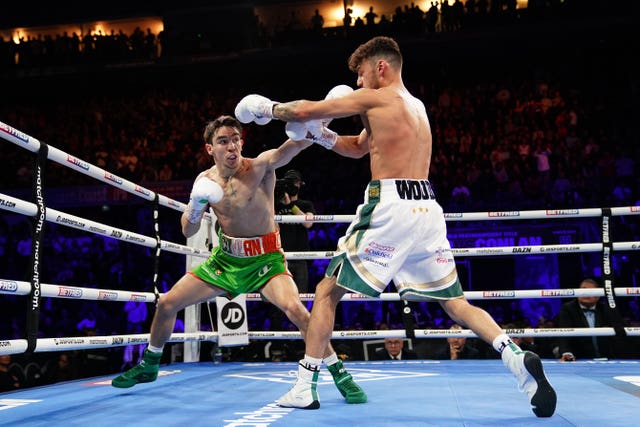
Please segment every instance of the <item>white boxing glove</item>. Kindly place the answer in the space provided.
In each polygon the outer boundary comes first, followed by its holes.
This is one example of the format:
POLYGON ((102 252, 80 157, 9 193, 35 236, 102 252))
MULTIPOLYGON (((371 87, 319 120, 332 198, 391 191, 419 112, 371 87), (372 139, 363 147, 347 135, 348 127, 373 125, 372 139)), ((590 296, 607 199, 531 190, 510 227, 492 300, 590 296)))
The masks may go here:
POLYGON ((313 121, 305 122, 288 122, 285 127, 285 131, 288 137, 294 141, 298 141, 306 139, 309 132, 309 128, 316 130, 318 134, 322 126, 322 122, 318 120, 313 121))
POLYGON ((285 128, 286 133, 289 138, 295 141, 299 141, 305 139, 307 135, 308 131, 305 123, 301 122, 287 122, 285 128))
POLYGON ((338 137, 337 133, 329 129, 320 122, 320 126, 317 126, 315 120, 310 127, 308 122, 307 125, 307 129, 309 133, 306 139, 324 147, 325 148, 331 150, 335 145, 337 141, 338 137))
MULTIPOLYGON (((353 92, 354 91, 350 86, 346 85, 338 85, 331 89, 326 95, 325 100, 329 100, 343 97, 353 92)), ((322 122, 325 127, 329 125, 333 119, 329 118, 324 120, 322 122)))
POLYGON ((195 182, 192 189, 189 202, 186 211, 188 221, 194 224, 198 223, 201 219, 209 205, 209 203, 217 203, 223 198, 223 189, 218 183, 206 177, 202 177, 195 182))
POLYGON ((354 91, 350 86, 346 85, 338 85, 331 89, 328 93, 325 98, 327 100, 333 99, 340 98, 349 94, 353 92, 354 91))
POLYGON ((237 105, 235 109, 235 117, 242 123, 249 123, 253 121, 259 125, 263 125, 269 123, 273 117, 273 106, 278 103, 260 95, 252 94, 244 97, 237 105))

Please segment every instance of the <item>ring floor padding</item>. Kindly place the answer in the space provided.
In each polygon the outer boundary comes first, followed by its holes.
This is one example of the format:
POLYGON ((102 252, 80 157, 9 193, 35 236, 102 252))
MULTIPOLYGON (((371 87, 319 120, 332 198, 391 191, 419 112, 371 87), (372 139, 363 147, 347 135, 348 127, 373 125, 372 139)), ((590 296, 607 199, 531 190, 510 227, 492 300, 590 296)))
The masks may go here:
POLYGON ((551 418, 536 418, 530 409, 526 395, 517 391, 515 379, 499 360, 419 361, 347 362, 346 366, 370 397, 367 404, 347 405, 333 384, 330 374, 324 368, 318 386, 322 408, 315 410, 280 408, 273 402, 288 390, 295 378, 297 364, 289 362, 252 364, 248 363, 181 363, 162 366, 159 378, 154 383, 140 384, 130 389, 117 389, 110 386, 112 376, 78 380, 0 394, 0 426, 136 426, 216 426, 287 427, 310 426, 352 427, 391 426, 395 427, 428 426, 450 427, 457 426, 559 426, 630 427, 640 423, 640 360, 559 363, 553 360, 543 361, 548 377, 558 393, 557 411, 551 418))

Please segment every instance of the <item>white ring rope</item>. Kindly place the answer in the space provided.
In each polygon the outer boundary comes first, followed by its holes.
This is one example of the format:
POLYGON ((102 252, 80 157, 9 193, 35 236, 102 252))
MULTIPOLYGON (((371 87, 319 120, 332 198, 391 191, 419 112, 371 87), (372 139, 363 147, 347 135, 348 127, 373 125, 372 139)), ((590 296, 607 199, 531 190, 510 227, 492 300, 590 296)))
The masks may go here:
MULTIPOLYGON (((110 226, 66 213, 50 208, 46 208, 46 220, 55 223, 81 230, 86 230, 96 234, 132 243, 151 248, 155 248, 157 243, 156 239, 151 237, 110 226)), ((0 193, 0 208, 33 217, 38 212, 35 204, 0 193)), ((174 253, 193 255, 203 257, 207 257, 211 254, 207 251, 171 242, 161 240, 161 248, 174 253)))
MULTIPOLYGON (((602 208, 572 209, 491 212, 445 213, 446 221, 468 221, 599 217, 604 213, 602 208)), ((150 201, 155 199, 156 193, 48 145, 48 159, 150 201)), ((112 301, 142 301, 152 304, 157 299, 154 293, 41 284, 40 295, 44 297, 112 301)), ((119 346, 148 343, 149 334, 55 338, 39 338, 34 351, 42 352, 119 346)), ((47 208, 45 220, 148 247, 157 247, 156 239, 47 208)), ((583 243, 581 244, 495 247, 485 248, 452 248, 455 256, 482 256, 557 253, 595 252, 603 250, 603 243, 583 243)), ((464 293, 468 299, 559 298, 583 296, 605 296, 605 289, 540 289, 524 290, 469 291, 464 293)), ((506 329, 507 333, 515 337, 602 336, 616 335, 614 328, 552 328, 542 329, 524 328, 520 329, 506 329)), ((0 137, 37 154, 41 146, 40 141, 0 121, 0 137)), ((281 223, 300 223, 304 222, 333 223, 351 222, 356 215, 275 215, 275 221, 281 223)), ((359 330, 355 331, 334 331, 331 339, 348 339, 406 337, 406 330, 359 330)), ((0 208, 32 217, 38 213, 35 204, 0 193, 0 208)), ((469 330, 414 329, 416 338, 444 338, 452 336, 475 338, 476 334, 469 330)), ((168 342, 215 341, 219 338, 217 332, 199 331, 172 334, 168 342)), ((32 289, 29 282, 0 279, 0 294, 28 295, 32 289)), ((302 339, 299 331, 249 331, 249 339, 302 339)), ((161 240, 161 249, 176 253, 207 257, 211 254, 207 251, 161 240)), ((27 339, 0 340, 0 355, 22 353, 27 350, 27 339)), ((313 251, 309 252, 285 252, 288 259, 306 260, 331 258, 335 251, 313 251)), ((399 293, 383 293, 378 299, 357 294, 345 294, 342 301, 400 301, 399 293)), ((634 215, 640 214, 640 206, 607 208, 611 216, 634 215)), ((182 212, 187 208, 185 204, 158 194, 158 204, 182 212)), ((640 242, 612 242, 613 250, 640 250, 640 242)), ((639 296, 640 289, 633 287, 616 287, 615 296, 639 296)), ((640 327, 624 327, 628 336, 640 336, 640 327)), ((247 300, 262 300, 260 294, 247 294, 247 300)), ((302 301, 312 301, 315 294, 301 294, 302 301)))
MULTIPOLYGON (((41 283, 41 296, 46 297, 88 300, 115 301, 133 301, 155 303, 155 294, 150 292, 137 292, 118 290, 89 288, 41 283)), ((607 296, 603 288, 576 288, 574 289, 548 289, 465 291, 464 295, 469 300, 492 300, 525 298, 529 299, 546 298, 593 297, 600 297, 607 296)), ((30 291, 30 282, 10 280, 0 278, 0 294, 19 295, 28 295, 30 291)), ((346 293, 340 301, 401 301, 399 293, 385 292, 378 298, 352 293, 346 293)), ((614 294, 618 297, 640 297, 640 288, 634 287, 615 287, 614 294)), ((262 301, 261 293, 247 293, 246 297, 247 301, 262 301)), ((299 298, 303 301, 314 301, 315 293, 301 293, 299 298)))
MULTIPOLYGON (((525 255, 534 254, 599 252, 603 250, 603 243, 583 243, 581 244, 567 244, 523 246, 490 247, 476 248, 451 248, 454 256, 484 256, 507 255, 525 255)), ((148 247, 156 247, 156 239, 151 237, 109 226, 59 211, 52 208, 47 208, 46 220, 73 228, 85 230, 108 237, 137 244, 148 247)), ((37 211, 35 204, 0 193, 0 209, 16 212, 29 216, 35 216, 37 211)), ((176 253, 193 255, 207 258, 210 252, 167 241, 161 241, 161 249, 176 253)), ((331 259, 335 251, 306 251, 304 252, 286 252, 287 258, 291 260, 331 259)), ((631 241, 629 242, 613 242, 613 250, 640 250, 640 241, 631 241)))
MULTIPOLYGON (((52 146, 48 145, 48 159, 88 176, 92 177, 120 189, 147 200, 151 201, 155 199, 156 193, 152 191, 113 174, 101 168, 62 151, 52 146)), ((39 151, 42 143, 37 139, 14 128, 0 121, 0 136, 6 140, 35 153, 39 151)), ((186 205, 162 195, 158 193, 159 204, 182 212, 186 209, 186 205)))
MULTIPOLYGON (((473 221, 496 220, 523 220, 538 219, 561 218, 577 218, 600 217, 603 212, 602 208, 586 208, 584 209, 557 209, 518 211, 499 211, 455 213, 444 213, 445 220, 450 221, 473 221)), ((321 223, 350 222, 355 219, 355 215, 324 215, 309 214, 305 215, 276 215, 275 217, 277 222, 286 223, 292 223, 315 222, 321 223)), ((640 215, 640 206, 629 206, 627 207, 611 207, 611 216, 640 215)))
MULTIPOLYGON (((148 343, 150 334, 132 334, 128 335, 90 336, 52 338, 39 338, 34 352, 46 352, 70 350, 80 350, 92 348, 106 348, 148 343)), ((605 336, 616 336, 616 331, 610 327, 598 327, 594 328, 545 328, 539 329, 531 328, 505 329, 505 333, 513 337, 532 337, 543 338, 566 337, 605 336)), ((345 331, 333 331, 331 340, 348 339, 371 339, 394 338, 406 338, 406 330, 349 330, 345 331)), ((470 329, 415 329, 415 338, 445 338, 452 337, 479 338, 470 329)), ((214 342, 218 340, 218 332, 199 331, 188 333, 173 333, 167 341, 172 343, 183 342, 195 342, 210 341, 214 342)), ((288 340, 303 339, 299 331, 248 331, 248 339, 259 340, 288 340)), ((22 339, 0 341, 0 355, 24 353, 27 348, 27 339, 22 339)), ((627 336, 640 336, 640 327, 624 327, 627 336)))

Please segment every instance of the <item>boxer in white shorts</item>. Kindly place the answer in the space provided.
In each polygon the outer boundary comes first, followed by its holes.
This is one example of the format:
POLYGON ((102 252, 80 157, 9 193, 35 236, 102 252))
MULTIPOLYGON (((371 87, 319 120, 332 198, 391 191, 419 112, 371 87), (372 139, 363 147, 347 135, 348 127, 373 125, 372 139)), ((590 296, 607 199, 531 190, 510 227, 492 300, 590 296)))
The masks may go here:
POLYGON ((299 100, 283 103, 275 102, 261 95, 249 94, 239 102, 234 112, 241 121, 265 124, 274 118, 286 121, 287 134, 294 140, 306 139, 346 157, 360 158, 368 154, 372 181, 368 186, 367 202, 359 208, 357 217, 340 243, 340 253, 332 259, 327 274, 317 286, 306 342, 305 357, 299 363, 297 383, 276 402, 285 407, 320 408, 316 382, 324 350, 332 334, 337 305, 348 289, 376 297, 393 279, 403 298, 423 300, 436 299, 453 321, 469 328, 501 354, 503 362, 516 377, 520 390, 526 392, 533 411, 538 417, 550 417, 555 411, 557 395, 546 377, 539 355, 520 349, 486 311, 469 303, 461 291, 446 234, 446 228, 442 210, 433 198, 428 183, 433 144, 430 124, 425 105, 408 91, 402 80, 403 57, 396 41, 388 37, 377 36, 357 47, 348 60, 350 70, 357 73, 357 91, 340 90, 340 95, 319 101, 299 100), (331 119, 358 115, 363 127, 358 135, 338 135, 327 127, 331 119), (377 195, 376 183, 382 183, 377 195))
POLYGON ((349 290, 377 298, 392 279, 402 298, 409 300, 442 299, 460 298, 464 296, 456 271, 455 263, 446 234, 446 228, 442 208, 435 199, 430 183, 425 180, 385 179, 370 182, 365 193, 365 202, 358 207, 355 220, 351 223, 345 235, 338 241, 338 252, 332 259, 326 271, 326 277, 337 276, 337 285, 349 290))

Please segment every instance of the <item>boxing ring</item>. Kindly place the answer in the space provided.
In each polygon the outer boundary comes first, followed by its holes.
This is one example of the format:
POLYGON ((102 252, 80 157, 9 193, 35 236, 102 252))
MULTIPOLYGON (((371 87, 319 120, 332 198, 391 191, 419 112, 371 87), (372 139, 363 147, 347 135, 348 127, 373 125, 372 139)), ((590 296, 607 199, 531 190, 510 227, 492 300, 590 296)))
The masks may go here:
MULTIPOLYGON (((348 425, 468 426, 473 425, 590 425, 625 426, 640 415, 640 362, 635 360, 581 361, 566 364, 544 359, 545 369, 559 396, 556 414, 548 419, 536 419, 523 394, 517 392, 514 379, 499 360, 348 362, 344 363, 370 397, 366 405, 347 405, 332 385, 331 376, 323 376, 320 386, 322 407, 318 412, 275 407, 274 400, 287 391, 294 380, 296 363, 198 363, 199 343, 219 341, 218 331, 200 331, 198 310, 191 307, 185 310, 185 332, 171 334, 170 343, 184 343, 184 362, 161 366, 159 380, 124 391, 109 386, 114 375, 76 380, 0 394, 0 422, 4 425, 91 424, 175 425, 193 420, 211 426, 334 425, 339 422, 348 425), (597 408, 585 407, 582 403, 597 402, 597 408)), ((0 193, 0 209, 33 218, 31 281, 27 282, 0 277, 0 294, 24 296, 29 301, 25 339, 0 339, 0 355, 116 347, 147 343, 149 334, 38 338, 39 309, 42 297, 109 302, 140 301, 154 305, 160 294, 157 288, 160 252, 165 251, 187 256, 186 266, 210 256, 206 245, 212 242, 211 225, 186 245, 160 239, 157 219, 160 208, 183 212, 186 205, 131 182, 44 143, 0 121, 0 138, 34 153, 34 182, 31 202, 0 193), (87 288, 66 284, 41 283, 39 269, 43 259, 42 233, 47 221, 153 249, 155 256, 153 292, 87 288), (147 236, 69 214, 46 206, 43 166, 49 160, 154 203, 154 236, 147 236)), ((471 257, 594 252, 601 254, 604 289, 549 289, 465 291, 468 300, 602 296, 612 308, 618 298, 640 296, 640 287, 615 287, 612 263, 613 252, 640 250, 640 241, 611 241, 611 217, 640 214, 640 207, 628 207, 495 212, 446 213, 446 221, 546 220, 580 218, 600 219, 601 242, 595 243, 467 248, 453 248, 456 258, 471 257)), ((454 336, 477 337, 469 330, 417 329, 405 324, 405 330, 334 330, 333 339, 381 339, 387 337, 426 339, 454 336)), ((565 336, 640 336, 639 327, 625 327, 623 331, 606 328, 526 328, 505 330, 510 336, 545 338, 565 336)), ((276 216, 276 221, 283 223, 315 222, 335 223, 352 221, 352 215, 317 215, 309 216, 276 216)), ((298 331, 248 331, 249 340, 282 340, 301 339, 298 331)), ((331 259, 332 251, 286 253, 287 260, 331 259)), ((343 303, 358 301, 400 301, 398 294, 389 292, 376 299, 353 294, 343 296, 343 303)), ((260 294, 249 294, 246 301, 261 301, 260 294)), ((313 294, 301 294, 302 301, 313 301, 313 294)))

